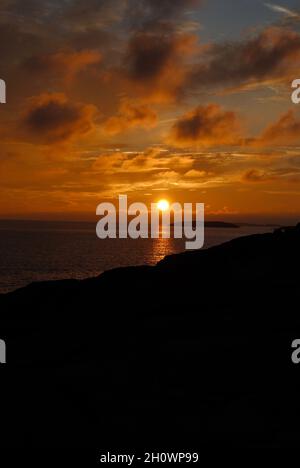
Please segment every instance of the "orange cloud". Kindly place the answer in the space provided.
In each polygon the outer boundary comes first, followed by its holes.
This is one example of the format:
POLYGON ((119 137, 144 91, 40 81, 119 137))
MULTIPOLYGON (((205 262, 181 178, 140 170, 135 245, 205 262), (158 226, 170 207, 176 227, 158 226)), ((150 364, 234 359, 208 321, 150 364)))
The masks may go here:
POLYGON ((214 210, 209 209, 207 212, 207 214, 212 215, 218 215, 216 216, 225 215, 235 215, 239 214, 238 210, 235 210, 230 208, 226 206, 224 206, 224 207, 220 209, 214 210))
POLYGON ((98 51, 90 50, 84 50, 78 51, 59 52, 50 54, 36 55, 31 57, 25 61, 24 66, 27 71, 36 74, 52 74, 56 76, 59 74, 64 76, 68 79, 72 79, 79 72, 83 70, 88 66, 100 63, 102 59, 102 55, 98 51))
POLYGON ((94 118, 97 111, 96 107, 92 105, 85 105, 68 101, 67 97, 62 93, 54 93, 50 94, 44 94, 34 97, 29 100, 29 105, 23 116, 21 124, 22 126, 21 132, 25 133, 26 136, 32 140, 48 144, 67 141, 88 134, 94 127, 94 118))
POLYGON ((243 175, 242 180, 246 182, 262 182, 267 181, 271 179, 264 171, 256 169, 250 169, 244 174, 243 175))
POLYGON ((121 103, 118 115, 110 118, 107 120, 104 126, 104 130, 110 135, 114 135, 136 127, 141 127, 147 129, 153 128, 156 124, 157 120, 157 116, 155 112, 145 105, 134 104, 127 100, 126 100, 121 103))
POLYGON ((215 104, 210 104, 206 106, 199 106, 195 109, 187 113, 177 120, 173 126, 167 141, 172 145, 180 147, 197 146, 204 146, 235 145, 240 143, 238 118, 234 112, 224 110, 219 106, 215 104))
POLYGON ((201 171, 199 170, 192 169, 185 173, 185 176, 186 178, 197 179, 205 177, 208 175, 206 171, 202 170, 201 171))
POLYGON ((283 181, 287 183, 295 183, 299 184, 299 168, 292 166, 275 167, 271 168, 269 167, 262 169, 250 169, 243 175, 242 180, 245 182, 255 182, 253 183, 276 181, 276 182, 283 181))
POLYGON ((253 141, 253 145, 281 145, 300 144, 300 119, 298 118, 293 110, 289 110, 289 111, 283 114, 278 120, 267 127, 259 138, 253 141))

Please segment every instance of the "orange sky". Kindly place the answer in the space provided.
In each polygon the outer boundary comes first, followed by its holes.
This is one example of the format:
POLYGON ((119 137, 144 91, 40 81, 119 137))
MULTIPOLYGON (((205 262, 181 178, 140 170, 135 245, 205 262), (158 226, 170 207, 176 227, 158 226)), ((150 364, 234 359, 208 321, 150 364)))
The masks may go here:
POLYGON ((300 218, 300 107, 291 102, 291 82, 300 76, 300 16, 295 9, 295 2, 286 0, 280 14, 273 7, 254 0, 241 9, 237 0, 235 13, 228 17, 220 12, 225 2, 193 0, 115 0, 29 1, 25 9, 22 0, 3 0, 0 9, 0 76, 7 83, 7 103, 0 106, 1 153, 0 158, 0 217, 92 219, 99 202, 117 199, 119 194, 127 194, 130 199, 150 203, 160 198, 183 202, 205 202, 207 218, 264 219, 300 218))

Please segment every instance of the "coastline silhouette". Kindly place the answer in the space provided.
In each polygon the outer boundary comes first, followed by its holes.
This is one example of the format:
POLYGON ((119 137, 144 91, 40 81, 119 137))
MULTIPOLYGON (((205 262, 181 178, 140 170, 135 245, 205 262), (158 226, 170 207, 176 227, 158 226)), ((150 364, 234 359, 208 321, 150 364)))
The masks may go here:
POLYGON ((34 283, 22 289, 0 296, 2 337, 7 343, 7 361, 2 392, 4 402, 1 435, 3 446, 88 447, 106 443, 116 447, 127 438, 136 443, 167 446, 164 441, 172 439, 174 446, 185 443, 202 448, 215 443, 241 447, 297 446, 300 436, 298 417, 300 413, 299 392, 299 370, 290 360, 292 340, 300 337, 299 298, 300 228, 300 223, 295 227, 277 229, 272 233, 241 237, 212 248, 168 256, 156 265, 115 269, 86 280, 70 280, 34 283))

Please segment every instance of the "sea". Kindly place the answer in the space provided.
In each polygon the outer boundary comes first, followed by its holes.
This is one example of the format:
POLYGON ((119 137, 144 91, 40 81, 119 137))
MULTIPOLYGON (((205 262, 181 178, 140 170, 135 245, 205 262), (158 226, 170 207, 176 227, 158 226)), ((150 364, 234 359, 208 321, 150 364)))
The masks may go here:
MULTIPOLYGON (((96 223, 88 222, 0 220, 0 293, 7 293, 37 281, 68 279, 73 278, 80 279, 97 276, 104 271, 118 267, 141 265, 154 265, 167 255, 185 251, 185 239, 110 239, 100 240, 96 235, 95 229, 96 223)), ((273 231, 275 227, 263 226, 245 226, 235 228, 219 228, 209 227, 205 228, 205 238, 204 249, 220 244, 237 237, 273 231)))

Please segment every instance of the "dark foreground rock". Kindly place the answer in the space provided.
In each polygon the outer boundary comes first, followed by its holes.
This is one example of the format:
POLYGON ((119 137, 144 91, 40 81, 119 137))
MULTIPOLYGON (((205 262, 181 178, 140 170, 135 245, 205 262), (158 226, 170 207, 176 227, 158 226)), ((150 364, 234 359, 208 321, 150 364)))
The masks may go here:
POLYGON ((299 276, 300 254, 300 226, 295 228, 278 230, 273 233, 242 238, 209 249, 167 257, 155 267, 137 267, 112 270, 94 278, 82 281, 69 280, 34 284, 10 294, 0 296, 0 337, 7 341, 7 364, 1 366, 1 435, 2 446, 51 447, 126 446, 183 446, 204 447, 214 443, 229 446, 297 446, 300 442, 300 367, 291 362, 291 342, 300 336, 300 289, 299 276))

